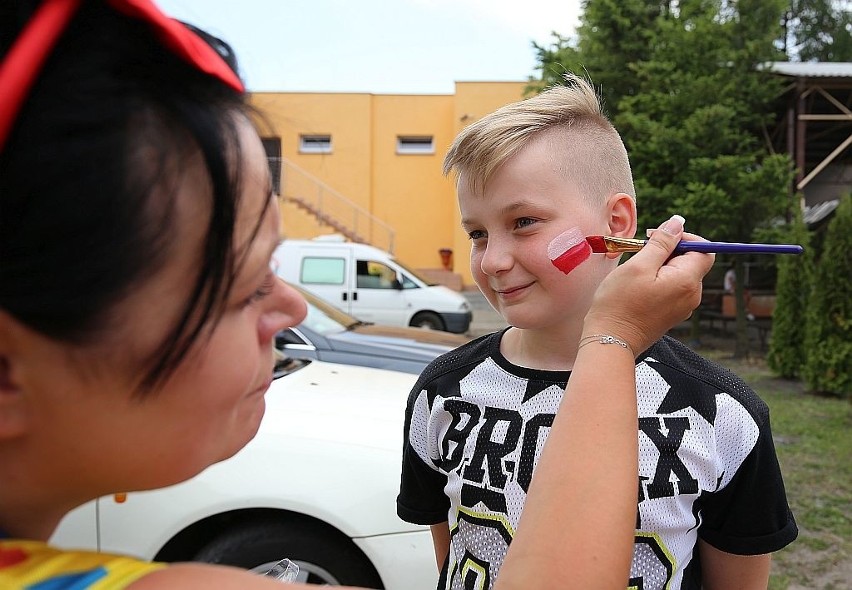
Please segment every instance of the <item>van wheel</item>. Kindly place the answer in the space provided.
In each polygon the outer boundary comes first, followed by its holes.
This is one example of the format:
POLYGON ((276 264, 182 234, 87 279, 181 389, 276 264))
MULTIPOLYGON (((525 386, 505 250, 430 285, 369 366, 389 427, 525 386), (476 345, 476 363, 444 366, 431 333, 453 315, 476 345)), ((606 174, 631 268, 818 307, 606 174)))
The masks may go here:
POLYGON ((210 541, 197 552, 192 561, 235 566, 260 574, 267 572, 279 561, 285 557, 296 563, 300 569, 297 581, 301 583, 336 586, 347 585, 369 588, 383 588, 382 583, 374 567, 366 557, 351 541, 335 531, 327 531, 308 522, 271 522, 254 520, 229 528, 210 541))
POLYGON ((425 311, 416 314, 412 319, 409 326, 442 331, 446 329, 445 325, 441 317, 437 313, 425 311))

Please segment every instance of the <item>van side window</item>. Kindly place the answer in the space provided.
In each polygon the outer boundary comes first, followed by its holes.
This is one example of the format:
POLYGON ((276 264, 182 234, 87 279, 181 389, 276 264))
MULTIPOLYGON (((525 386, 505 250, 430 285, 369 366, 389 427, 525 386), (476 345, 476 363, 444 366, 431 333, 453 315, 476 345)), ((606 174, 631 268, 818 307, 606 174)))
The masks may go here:
POLYGON ((313 284, 340 285, 344 284, 345 276, 345 258, 305 257, 302 261, 300 280, 301 284, 313 284))
POLYGON ((395 289, 396 271, 384 264, 374 261, 358 260, 356 264, 356 284, 358 289, 395 289))
POLYGON ((402 276, 402 285, 403 289, 415 289, 419 287, 413 280, 403 273, 402 276))

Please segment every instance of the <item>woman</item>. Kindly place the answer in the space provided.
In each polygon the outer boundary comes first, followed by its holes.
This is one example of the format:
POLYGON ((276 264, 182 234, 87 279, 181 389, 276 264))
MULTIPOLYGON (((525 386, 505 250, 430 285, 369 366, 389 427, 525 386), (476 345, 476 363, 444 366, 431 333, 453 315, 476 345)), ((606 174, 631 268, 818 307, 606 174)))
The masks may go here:
MULTIPOLYGON (((303 320, 306 305, 299 295, 276 278, 270 264, 280 225, 262 145, 250 122, 242 84, 226 62, 228 47, 163 16, 149 0, 49 0, 6 3, 0 18, 0 453, 0 588, 26 588, 43 581, 75 581, 80 588, 270 588, 278 582, 230 568, 198 564, 166 566, 107 555, 56 551, 43 544, 64 514, 81 503, 113 492, 156 488, 180 482, 239 451, 258 430, 272 373, 274 333, 303 320)), ((623 586, 629 562, 635 505, 636 413, 632 358, 621 346, 593 345, 579 355, 565 404, 571 408, 558 416, 530 493, 529 505, 498 584, 508 588, 584 587, 607 572, 623 586), (612 474, 562 449, 581 444, 607 449, 635 468, 612 474), (596 367, 606 364, 610 387, 605 405, 595 390, 596 367), (606 515, 593 510, 597 502, 610 506, 606 515)), ((713 262, 709 255, 669 256, 683 229, 678 220, 670 220, 667 232, 656 232, 651 245, 606 280, 586 321, 585 334, 614 334, 637 352, 691 312, 700 298, 700 280, 713 262)))

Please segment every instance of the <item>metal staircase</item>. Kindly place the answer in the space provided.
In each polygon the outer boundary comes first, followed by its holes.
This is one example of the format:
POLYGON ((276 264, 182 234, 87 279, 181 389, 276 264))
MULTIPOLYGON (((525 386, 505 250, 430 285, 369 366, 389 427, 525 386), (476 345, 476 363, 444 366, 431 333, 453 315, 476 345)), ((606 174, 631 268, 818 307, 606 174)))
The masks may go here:
POLYGON ((279 184, 275 187, 285 203, 290 203, 312 216, 322 225, 327 225, 353 242, 367 243, 392 253, 394 244, 394 231, 390 226, 311 174, 285 158, 268 158, 273 177, 279 179, 279 184))

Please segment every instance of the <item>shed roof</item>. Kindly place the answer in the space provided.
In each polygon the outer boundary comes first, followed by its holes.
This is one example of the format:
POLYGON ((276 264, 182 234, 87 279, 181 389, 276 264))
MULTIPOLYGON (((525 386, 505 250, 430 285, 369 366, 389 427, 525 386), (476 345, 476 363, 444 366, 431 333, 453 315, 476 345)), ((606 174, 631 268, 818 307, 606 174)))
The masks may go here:
POLYGON ((790 76, 816 78, 852 78, 852 62, 778 62, 770 62, 771 70, 777 74, 790 76))

